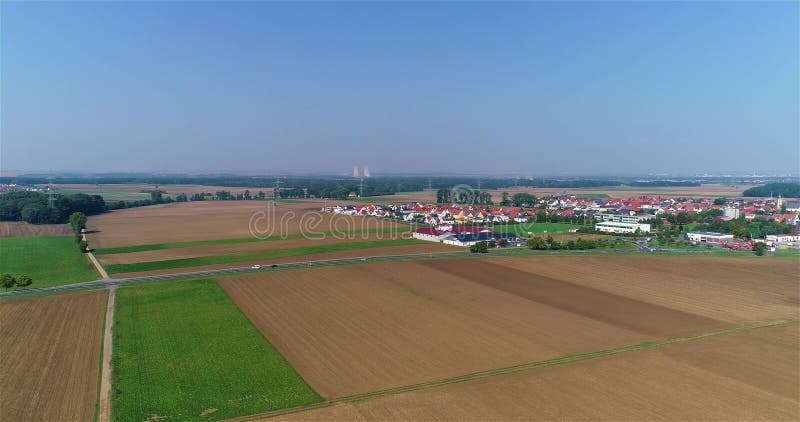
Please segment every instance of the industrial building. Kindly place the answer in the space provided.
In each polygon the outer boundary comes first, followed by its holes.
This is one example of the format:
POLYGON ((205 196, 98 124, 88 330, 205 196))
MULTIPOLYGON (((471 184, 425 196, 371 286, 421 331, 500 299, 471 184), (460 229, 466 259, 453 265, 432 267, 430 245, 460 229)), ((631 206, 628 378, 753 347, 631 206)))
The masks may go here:
POLYGON ((622 234, 627 233, 634 233, 638 230, 643 233, 648 233, 652 230, 650 224, 630 222, 624 222, 606 221, 595 224, 595 229, 601 232, 622 234))
POLYGON ((733 235, 714 232, 700 231, 695 232, 687 232, 687 239, 692 242, 697 243, 720 244, 733 241, 734 237, 733 235))

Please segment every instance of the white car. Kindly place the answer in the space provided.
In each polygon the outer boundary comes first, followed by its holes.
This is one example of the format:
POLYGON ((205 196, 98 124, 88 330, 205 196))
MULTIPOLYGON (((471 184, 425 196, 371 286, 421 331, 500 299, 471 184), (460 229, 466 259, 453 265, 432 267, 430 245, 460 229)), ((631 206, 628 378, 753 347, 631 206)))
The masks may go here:
POLYGON ((261 267, 261 265, 253 265, 252 264, 251 269, 260 269, 261 267))

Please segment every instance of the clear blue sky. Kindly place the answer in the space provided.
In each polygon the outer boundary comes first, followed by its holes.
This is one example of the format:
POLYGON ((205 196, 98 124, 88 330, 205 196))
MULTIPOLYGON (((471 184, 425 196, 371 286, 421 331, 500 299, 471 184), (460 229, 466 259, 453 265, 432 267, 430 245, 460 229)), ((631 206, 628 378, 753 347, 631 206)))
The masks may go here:
POLYGON ((373 173, 434 171, 569 175, 761 171, 798 173, 800 112, 798 2, 522 3, 207 3, 203 2, 35 3, 2 2, 2 141, 0 159, 1 170, 156 171, 165 172, 247 170, 266 172, 285 170, 351 172, 353 165, 368 165, 373 173))

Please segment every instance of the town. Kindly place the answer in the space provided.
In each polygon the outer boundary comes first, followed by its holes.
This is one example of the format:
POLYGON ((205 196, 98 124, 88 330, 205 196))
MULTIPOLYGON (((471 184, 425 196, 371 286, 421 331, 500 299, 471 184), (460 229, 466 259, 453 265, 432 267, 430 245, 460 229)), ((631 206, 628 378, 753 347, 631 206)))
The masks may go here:
POLYGON ((459 246, 471 246, 478 242, 491 241, 503 246, 525 246, 525 235, 518 236, 508 232, 491 230, 496 226, 537 223, 563 223, 580 226, 563 230, 573 232, 647 236, 669 242, 678 241, 686 244, 715 246, 733 249, 753 250, 756 243, 764 243, 767 249, 800 248, 800 238, 797 233, 800 226, 800 201, 780 198, 732 198, 641 197, 632 199, 612 198, 580 198, 570 195, 538 198, 528 195, 529 203, 524 206, 507 206, 452 204, 426 204, 420 203, 339 205, 322 208, 324 212, 355 216, 367 216, 395 219, 425 227, 417 228, 412 236, 418 239, 459 246), (761 223, 756 231, 747 225, 751 223, 761 223), (701 230, 708 227, 716 228, 720 231, 701 230))

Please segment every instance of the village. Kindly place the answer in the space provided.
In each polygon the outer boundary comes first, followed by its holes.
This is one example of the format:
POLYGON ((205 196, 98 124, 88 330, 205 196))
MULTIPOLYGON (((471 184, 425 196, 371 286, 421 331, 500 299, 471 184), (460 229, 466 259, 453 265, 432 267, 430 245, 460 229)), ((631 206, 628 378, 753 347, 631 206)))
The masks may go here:
POLYGON ((337 214, 389 218, 423 226, 415 230, 413 236, 418 239, 459 246, 470 246, 483 241, 491 241, 504 246, 525 246, 525 236, 518 231, 492 230, 498 226, 543 222, 560 223, 571 223, 565 231, 647 236, 652 233, 665 232, 679 228, 682 233, 680 240, 687 244, 716 246, 732 249, 753 249, 755 244, 761 242, 771 251, 784 248, 800 248, 800 238, 797 234, 800 223, 800 200, 785 200, 781 198, 733 198, 642 197, 633 199, 611 198, 580 198, 573 196, 551 196, 537 199, 535 204, 528 206, 511 206, 409 203, 405 204, 360 204, 325 207, 322 211, 337 214), (776 222, 790 228, 789 233, 774 233, 746 239, 729 233, 682 229, 696 226, 692 224, 699 215, 717 223, 735 220, 776 222))

